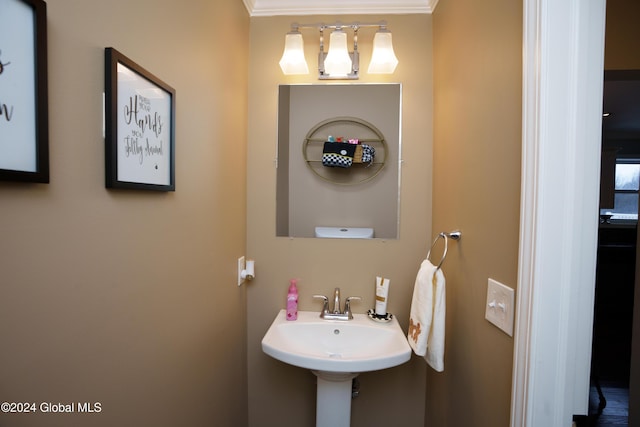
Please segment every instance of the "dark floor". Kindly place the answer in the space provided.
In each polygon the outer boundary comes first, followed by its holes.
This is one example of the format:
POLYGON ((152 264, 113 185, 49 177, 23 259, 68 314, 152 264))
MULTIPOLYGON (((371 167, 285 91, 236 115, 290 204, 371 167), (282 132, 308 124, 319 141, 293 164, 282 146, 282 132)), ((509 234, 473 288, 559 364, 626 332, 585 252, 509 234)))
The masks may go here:
POLYGON ((628 427, 629 390, 628 385, 619 383, 610 383, 602 382, 601 389, 605 399, 606 405, 600 414, 599 407, 600 401, 597 389, 594 385, 590 389, 589 416, 576 419, 578 427, 628 427))

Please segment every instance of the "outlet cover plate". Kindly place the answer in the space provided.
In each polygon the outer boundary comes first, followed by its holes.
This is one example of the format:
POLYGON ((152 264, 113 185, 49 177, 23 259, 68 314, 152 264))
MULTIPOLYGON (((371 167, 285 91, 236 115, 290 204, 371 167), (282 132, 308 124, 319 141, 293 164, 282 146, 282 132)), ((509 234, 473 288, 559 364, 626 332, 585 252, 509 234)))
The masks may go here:
POLYGON ((510 336, 513 336, 514 318, 514 309, 515 299, 514 290, 490 278, 488 279, 487 298, 485 309, 485 318, 510 336))

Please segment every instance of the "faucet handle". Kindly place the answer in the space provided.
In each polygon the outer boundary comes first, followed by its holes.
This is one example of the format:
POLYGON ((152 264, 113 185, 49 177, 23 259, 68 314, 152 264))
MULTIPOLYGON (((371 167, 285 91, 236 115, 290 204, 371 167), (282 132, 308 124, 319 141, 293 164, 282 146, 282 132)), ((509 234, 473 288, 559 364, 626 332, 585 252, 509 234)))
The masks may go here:
POLYGON ((351 297, 347 297, 345 301, 344 312, 348 317, 348 319, 352 319, 353 317, 350 307, 351 301, 354 300, 362 300, 362 298, 358 296, 349 296, 351 297))
POLYGON ((313 295, 313 298, 323 299, 323 305, 321 317, 322 317, 323 314, 328 313, 329 309, 328 308, 329 300, 327 296, 321 295, 313 295))

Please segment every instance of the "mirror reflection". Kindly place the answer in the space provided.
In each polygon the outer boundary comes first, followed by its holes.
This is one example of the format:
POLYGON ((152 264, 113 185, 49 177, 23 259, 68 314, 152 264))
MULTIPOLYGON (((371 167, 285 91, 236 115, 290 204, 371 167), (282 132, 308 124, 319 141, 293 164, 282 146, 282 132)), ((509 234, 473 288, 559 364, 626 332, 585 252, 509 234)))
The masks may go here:
POLYGON ((399 229, 399 212, 401 93, 401 84, 319 84, 315 85, 283 85, 279 86, 276 236, 286 237, 343 237, 397 239, 399 229))

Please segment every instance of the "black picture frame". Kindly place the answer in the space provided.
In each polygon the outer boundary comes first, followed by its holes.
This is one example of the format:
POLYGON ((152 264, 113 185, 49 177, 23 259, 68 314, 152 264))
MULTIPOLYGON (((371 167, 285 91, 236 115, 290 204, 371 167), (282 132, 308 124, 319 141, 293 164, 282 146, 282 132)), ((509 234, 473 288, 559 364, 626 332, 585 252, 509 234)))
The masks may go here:
POLYGON ((50 178, 49 163, 47 39, 46 3, 42 0, 9 0, 4 3, 0 21, 0 180, 42 183, 49 183, 50 178))
POLYGON ((175 191, 175 90, 170 86, 115 49, 110 47, 105 49, 105 168, 106 188, 112 188, 163 191, 175 191))

